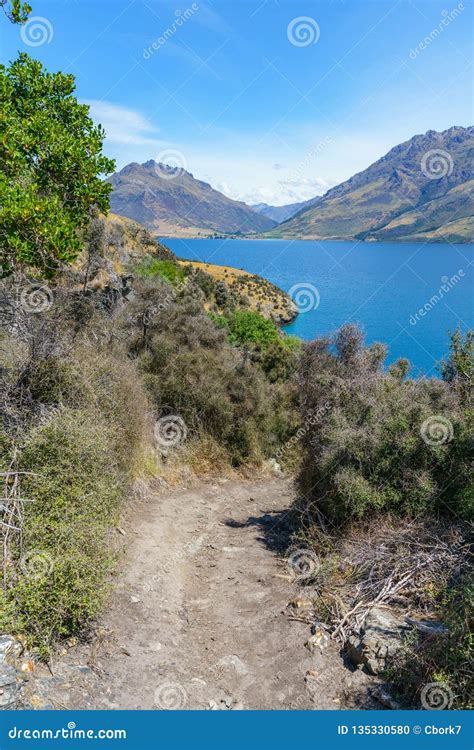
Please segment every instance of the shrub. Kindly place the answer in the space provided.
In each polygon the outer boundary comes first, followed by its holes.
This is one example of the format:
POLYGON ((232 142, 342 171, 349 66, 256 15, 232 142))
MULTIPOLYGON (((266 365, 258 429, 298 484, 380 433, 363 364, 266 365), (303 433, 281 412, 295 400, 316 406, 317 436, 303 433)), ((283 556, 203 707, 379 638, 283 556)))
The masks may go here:
POLYGON ((111 433, 104 421, 91 412, 64 408, 59 410, 47 423, 32 430, 27 438, 19 459, 19 469, 28 473, 22 482, 22 493, 26 498, 21 548, 13 550, 18 563, 7 581, 7 615, 13 622, 3 622, 3 627, 28 632, 34 643, 46 652, 53 639, 78 633, 99 613, 106 591, 106 578, 111 566, 111 553, 107 538, 108 529, 116 520, 123 489, 119 470, 111 445, 111 433))
POLYGON ((472 493, 469 489, 469 424, 455 391, 445 382, 434 380, 403 380, 400 368, 387 373, 382 370, 384 350, 380 345, 364 346, 361 331, 348 325, 331 340, 320 340, 307 345, 302 360, 299 383, 302 422, 306 427, 303 446, 304 458, 300 478, 300 487, 308 503, 315 503, 331 522, 338 524, 384 511, 413 516, 430 512, 472 514, 472 493))
POLYGON ((440 683, 440 690, 452 704, 452 709, 472 709, 474 705, 472 678, 472 667, 474 640, 473 636, 474 624, 474 577, 471 571, 464 573, 438 594, 438 615, 448 630, 447 634, 441 637, 416 639, 408 641, 387 676, 392 682, 398 698, 406 704, 419 706, 421 689, 427 684, 440 683))
POLYGON ((159 276, 170 283, 174 285, 185 280, 185 270, 171 260, 162 260, 150 256, 146 256, 141 263, 136 266, 134 270, 137 276, 144 278, 151 278, 159 276))
MULTIPOLYGON (((190 436, 208 435, 220 443, 227 452, 232 463, 239 464, 246 460, 258 461, 274 452, 282 439, 287 439, 293 414, 285 415, 283 404, 286 400, 283 394, 271 386, 261 369, 256 367, 245 353, 239 352, 227 343, 225 330, 216 328, 211 318, 202 312, 202 306, 198 301, 182 299, 180 303, 172 302, 151 319, 146 339, 137 324, 141 317, 142 299, 131 303, 125 323, 131 335, 130 345, 138 363, 157 415, 176 413, 185 421, 190 436)), ((162 292, 147 287, 146 304, 157 308, 162 292)))
POLYGON ((230 343, 238 346, 249 345, 264 351, 272 344, 278 342, 280 335, 277 326, 270 320, 264 317, 258 313, 250 310, 237 310, 229 317, 228 322, 229 339, 230 343))

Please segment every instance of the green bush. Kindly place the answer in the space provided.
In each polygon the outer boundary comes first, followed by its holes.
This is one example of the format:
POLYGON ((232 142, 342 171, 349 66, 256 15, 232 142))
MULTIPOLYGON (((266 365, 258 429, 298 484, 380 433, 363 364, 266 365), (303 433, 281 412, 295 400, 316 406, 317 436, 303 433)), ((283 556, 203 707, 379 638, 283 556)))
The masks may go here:
POLYGON ((451 709, 472 709, 474 705, 472 674, 472 663, 474 655, 474 577, 471 571, 463 574, 438 596, 438 615, 448 630, 445 636, 434 638, 425 638, 409 640, 386 676, 391 681, 398 697, 402 702, 410 706, 419 706, 421 689, 427 684, 440 683, 440 687, 446 696, 452 700, 451 709))
POLYGON ((278 342, 280 335, 278 328, 272 321, 264 317, 258 313, 250 310, 236 310, 228 319, 228 336, 231 344, 238 346, 250 345, 264 351, 268 349, 270 345, 278 342))
POLYGON ((184 269, 171 260, 163 260, 155 258, 151 256, 146 256, 134 269, 136 275, 142 278, 152 278, 158 276, 162 278, 166 281, 174 285, 184 281, 186 275, 184 269))
POLYGON ((332 523, 341 524, 382 512, 411 516, 429 513, 451 513, 469 517, 473 514, 472 491, 469 483, 472 418, 463 406, 454 388, 440 380, 403 380, 397 367, 387 373, 382 368, 385 349, 379 345, 364 347, 361 332, 348 325, 334 339, 313 342, 306 347, 302 360, 300 379, 301 417, 304 429, 303 446, 304 456, 300 479, 300 487, 309 505, 315 504, 332 523))
POLYGON ((246 353, 238 351, 226 341, 226 331, 214 326, 213 319, 220 324, 227 319, 217 316, 212 319, 203 312, 201 304, 194 300, 182 300, 178 303, 172 302, 151 319, 145 338, 138 325, 132 326, 132 320, 141 321, 143 306, 158 309, 163 292, 146 286, 146 303, 143 295, 131 304, 126 318, 131 350, 137 358, 138 364, 157 414, 178 414, 185 422, 190 436, 209 435, 221 444, 228 453, 232 463, 239 464, 245 461, 259 461, 264 457, 273 455, 281 440, 288 439, 294 420, 294 408, 285 413, 285 407, 291 404, 285 383, 280 388, 272 386, 260 367, 256 366, 246 353))
POLYGON ((123 488, 120 471, 111 448, 111 433, 105 422, 99 419, 96 413, 62 408, 45 424, 33 429, 28 436, 21 452, 18 468, 27 473, 22 480, 22 494, 26 499, 21 548, 14 549, 16 564, 7 581, 6 612, 2 624, 2 628, 29 632, 35 645, 46 651, 54 639, 78 633, 97 615, 104 600, 107 576, 111 568, 112 558, 110 545, 107 540, 109 529, 116 521, 123 488))

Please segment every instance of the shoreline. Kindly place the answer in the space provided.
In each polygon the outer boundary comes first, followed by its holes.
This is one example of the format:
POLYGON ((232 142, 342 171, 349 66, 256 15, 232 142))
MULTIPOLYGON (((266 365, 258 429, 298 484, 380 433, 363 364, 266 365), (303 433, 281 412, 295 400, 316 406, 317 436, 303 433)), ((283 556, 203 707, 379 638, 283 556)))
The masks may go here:
POLYGON ((366 239, 362 240, 354 238, 330 238, 324 239, 320 238, 294 237, 282 237, 240 236, 229 235, 214 237, 206 237, 198 236, 192 237, 175 235, 171 236, 155 235, 160 242, 165 242, 169 240, 196 241, 221 241, 225 240, 252 241, 268 242, 272 241, 285 242, 311 242, 320 243, 324 242, 339 243, 350 243, 368 245, 386 244, 395 245, 418 244, 422 246, 443 245, 460 245, 464 247, 474 247, 474 237, 472 241, 456 240, 445 240, 406 239, 392 240, 366 239))

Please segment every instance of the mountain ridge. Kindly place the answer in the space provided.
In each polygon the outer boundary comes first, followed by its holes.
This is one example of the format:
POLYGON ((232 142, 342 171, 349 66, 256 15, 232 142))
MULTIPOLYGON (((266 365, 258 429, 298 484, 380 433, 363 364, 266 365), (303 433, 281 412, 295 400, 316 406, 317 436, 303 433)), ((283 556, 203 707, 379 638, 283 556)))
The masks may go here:
POLYGON ((242 202, 232 200, 182 168, 172 167, 149 160, 143 163, 132 162, 106 180, 113 186, 110 202, 112 212, 143 224, 146 228, 163 236, 211 236, 218 233, 250 234, 256 232, 263 232, 275 226, 274 221, 258 213, 242 202))
POLYGON ((473 241, 474 193, 474 127, 454 126, 442 132, 430 130, 395 146, 381 158, 362 171, 329 190, 307 207, 266 233, 267 237, 310 239, 408 240, 441 239, 455 241, 473 241), (449 224, 457 226, 451 233, 442 229, 449 224))

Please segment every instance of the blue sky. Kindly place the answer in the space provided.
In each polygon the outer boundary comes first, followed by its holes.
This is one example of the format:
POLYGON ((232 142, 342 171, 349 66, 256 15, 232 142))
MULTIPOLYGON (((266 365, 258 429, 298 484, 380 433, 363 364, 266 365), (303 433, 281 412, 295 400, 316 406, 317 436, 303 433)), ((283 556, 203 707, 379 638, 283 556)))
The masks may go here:
POLYGON ((281 204, 309 198, 361 170, 398 143, 428 129, 440 130, 473 123, 473 2, 448 0, 199 0, 31 0, 34 18, 21 30, 3 20, 0 25, 1 58, 4 63, 23 50, 42 61, 51 70, 66 70, 76 74, 78 98, 89 103, 95 117, 107 130, 106 152, 117 159, 118 168, 133 160, 161 159, 176 163, 236 199, 281 204))

